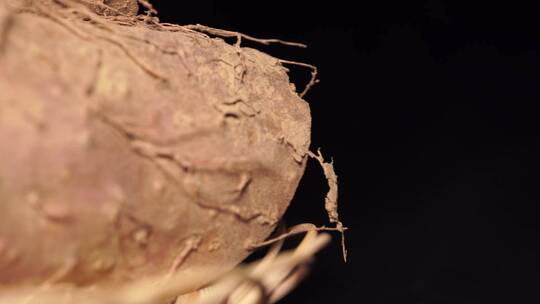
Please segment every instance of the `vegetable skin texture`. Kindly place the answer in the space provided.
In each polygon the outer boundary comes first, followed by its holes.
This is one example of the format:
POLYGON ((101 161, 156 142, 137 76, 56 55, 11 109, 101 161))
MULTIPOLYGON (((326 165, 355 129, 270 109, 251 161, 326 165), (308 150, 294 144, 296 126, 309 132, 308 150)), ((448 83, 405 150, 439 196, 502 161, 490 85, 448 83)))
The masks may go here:
POLYGON ((232 268, 249 254, 251 246, 266 239, 275 227, 289 204, 304 171, 309 144, 311 119, 308 104, 298 96, 279 60, 254 49, 234 46, 191 30, 134 20, 127 22, 101 17, 74 4, 67 8, 45 1, 27 1, 26 6, 14 9, 4 3, 0 4, 0 125, 0 184, 0 286, 68 283, 82 286, 125 283, 150 275, 167 275, 200 265, 232 268))

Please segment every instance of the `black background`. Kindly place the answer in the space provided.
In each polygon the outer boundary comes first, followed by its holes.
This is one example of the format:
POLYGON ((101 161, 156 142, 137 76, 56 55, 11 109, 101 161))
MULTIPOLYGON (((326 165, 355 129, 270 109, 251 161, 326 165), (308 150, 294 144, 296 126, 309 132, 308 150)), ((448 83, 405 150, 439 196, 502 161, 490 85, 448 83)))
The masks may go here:
MULTIPOLYGON (((349 262, 345 265, 341 258, 336 234, 334 243, 319 254, 310 277, 281 303, 540 303, 540 229, 536 208, 540 195, 538 188, 540 119, 539 95, 540 71, 540 21, 537 8, 512 2, 481 4, 475 1, 457 3, 453 1, 372 1, 355 3, 343 1, 257 1, 245 2, 197 0, 193 1, 154 1, 162 21, 184 24, 195 23, 239 31, 259 37, 272 37, 303 42, 309 45, 309 49, 296 49, 283 46, 259 46, 248 43, 277 57, 313 63, 319 67, 321 82, 306 97, 311 106, 313 119, 313 150, 320 146, 326 156, 333 157, 340 180, 340 214, 350 230, 348 234, 349 262)), ((310 163, 297 195, 285 218, 290 225, 307 221, 325 225, 323 202, 326 186, 320 170, 315 163, 310 163)), ((308 71, 292 68, 291 78, 301 89, 308 79, 308 71)))

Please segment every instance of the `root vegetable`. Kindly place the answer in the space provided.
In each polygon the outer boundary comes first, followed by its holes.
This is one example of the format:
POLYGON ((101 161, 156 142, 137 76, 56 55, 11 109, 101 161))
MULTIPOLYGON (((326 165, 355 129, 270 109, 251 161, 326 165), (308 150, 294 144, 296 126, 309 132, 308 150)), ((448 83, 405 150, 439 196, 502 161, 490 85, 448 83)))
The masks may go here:
POLYGON ((232 268, 251 252, 252 245, 264 241, 275 227, 289 204, 305 167, 310 140, 310 113, 308 104, 294 91, 281 61, 254 49, 231 45, 186 27, 161 24, 146 18, 133 17, 137 11, 132 1, 33 0, 35 1, 0 1, 0 206, 0 286, 31 286, 66 283, 82 286, 119 284, 154 275, 172 275, 197 266, 232 268))

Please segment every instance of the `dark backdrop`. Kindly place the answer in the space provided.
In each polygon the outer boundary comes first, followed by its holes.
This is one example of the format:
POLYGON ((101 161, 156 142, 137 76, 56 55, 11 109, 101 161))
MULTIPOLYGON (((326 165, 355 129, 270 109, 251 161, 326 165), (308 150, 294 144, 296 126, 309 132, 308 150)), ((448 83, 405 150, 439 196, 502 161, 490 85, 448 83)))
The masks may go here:
MULTIPOLYGON (((282 303, 539 303, 540 297, 540 228, 535 207, 540 199, 538 186, 540 119, 539 94, 540 72, 540 23, 537 9, 508 2, 501 4, 457 4, 453 1, 355 1, 308 1, 257 1, 245 2, 197 0, 193 1, 154 1, 163 21, 185 24, 196 23, 239 31, 259 37, 274 37, 308 43, 309 49, 296 49, 282 46, 258 47, 278 57, 313 63, 319 67, 321 82, 306 97, 311 106, 313 118, 313 148, 321 147, 326 155, 333 157, 341 182, 340 213, 350 229, 348 235, 349 263, 343 264, 337 241, 319 254, 311 276, 282 303)), ((286 218, 289 224, 310 221, 325 224, 323 199, 326 188, 320 169, 312 162, 286 218)), ((291 78, 301 88, 308 80, 309 72, 293 68, 291 78)))

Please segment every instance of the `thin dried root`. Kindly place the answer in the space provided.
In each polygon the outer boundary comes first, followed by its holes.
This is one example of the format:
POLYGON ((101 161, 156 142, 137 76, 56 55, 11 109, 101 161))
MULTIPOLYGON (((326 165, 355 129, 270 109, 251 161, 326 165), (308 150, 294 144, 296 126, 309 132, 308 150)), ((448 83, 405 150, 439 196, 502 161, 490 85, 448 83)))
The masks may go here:
POLYGON ((199 24, 195 24, 193 25, 185 25, 181 27, 183 27, 192 30, 209 34, 222 37, 233 37, 237 38, 235 45, 239 47, 241 43, 241 38, 251 41, 259 43, 264 45, 268 45, 274 43, 290 46, 305 48, 308 47, 304 44, 295 42, 291 42, 278 39, 263 39, 257 38, 238 32, 219 29, 206 26, 199 24))
POLYGON ((285 232, 276 237, 272 238, 260 243, 254 244, 249 245, 247 249, 252 250, 268 246, 280 241, 282 241, 295 235, 296 235, 312 231, 338 231, 342 232, 342 230, 347 230, 346 227, 339 228, 329 227, 321 226, 323 227, 318 227, 313 224, 309 223, 299 224, 294 226, 290 228, 285 232))
MULTIPOLYGON (((240 47, 242 39, 244 39, 267 45, 274 43, 304 48, 307 47, 305 44, 286 41, 278 39, 263 39, 257 38, 238 32, 219 29, 206 26, 199 24, 185 26, 170 25, 177 29, 195 31, 201 33, 205 33, 222 37, 234 37, 237 39, 235 46, 240 47)), ((152 77, 165 82, 168 78, 156 71, 132 52, 126 45, 118 40, 108 36, 96 35, 92 35, 96 38, 108 41, 121 49, 125 54, 131 60, 144 71, 152 77)), ((318 74, 318 70, 316 66, 310 64, 288 60, 278 59, 279 63, 299 66, 311 69, 311 79, 299 95, 302 99, 312 87, 320 81, 317 78, 318 74)), ((89 37, 73 26, 61 21, 60 19, 46 12, 43 8, 40 12, 63 26, 75 34, 83 39, 88 39, 89 37)), ((108 32, 114 32, 111 28, 100 22, 87 13, 89 9, 84 6, 80 9, 73 8, 69 11, 79 13, 99 24, 105 28, 108 32)), ((147 14, 145 18, 151 20, 158 13, 149 2, 145 0, 138 0, 138 3, 146 9, 147 14)), ((164 27, 169 24, 163 23, 155 22, 158 26, 164 27)), ((69 7, 64 3, 64 6, 69 7)))
POLYGON ((311 76, 310 80, 303 90, 299 95, 302 99, 308 91, 316 84, 320 81, 317 79, 318 71, 317 67, 313 65, 300 62, 279 59, 280 64, 288 64, 300 66, 305 67, 311 69, 311 76))
POLYGON ((83 40, 89 40, 92 38, 91 37, 87 35, 73 25, 65 21, 61 18, 49 12, 50 10, 45 6, 41 4, 35 4, 38 9, 36 13, 44 17, 48 18, 76 36, 83 40))
POLYGON ((329 188, 325 198, 325 206, 329 219, 330 223, 335 224, 337 227, 325 227, 327 226, 318 227, 312 224, 307 223, 296 225, 290 228, 276 237, 272 238, 260 243, 248 245, 248 249, 252 250, 270 245, 277 242, 281 242, 289 237, 303 233, 310 233, 316 231, 338 231, 341 235, 341 245, 344 261, 347 262, 347 250, 345 242, 345 231, 348 230, 339 219, 338 208, 338 178, 333 166, 333 160, 329 163, 325 161, 319 148, 317 155, 308 150, 308 156, 317 160, 319 163, 327 180, 329 188))
POLYGON ((130 59, 145 72, 152 77, 161 81, 167 81, 168 78, 156 71, 136 55, 124 44, 114 39, 109 37, 96 35, 96 37, 107 41, 115 45, 122 50, 129 59, 130 59))
POLYGON ((328 214, 329 220, 332 223, 336 224, 336 230, 340 231, 341 235, 341 243, 344 261, 347 262, 347 251, 345 243, 345 230, 347 230, 339 219, 338 210, 338 183, 337 176, 334 169, 333 164, 333 159, 330 163, 326 163, 319 148, 317 155, 308 150, 308 155, 313 158, 317 160, 320 164, 322 168, 328 183, 329 189, 326 196, 325 201, 325 208, 328 214))
MULTIPOLYGON (((279 253, 282 248, 284 241, 284 239, 277 241, 273 243, 266 253, 266 254, 262 260, 260 261, 259 266, 268 263, 271 263, 279 253)), ((285 221, 280 221, 274 233, 279 236, 280 235, 286 233, 288 230, 284 222, 285 221)))
MULTIPOLYGON (((145 72, 152 77, 162 81, 166 81, 167 77, 163 75, 156 71, 141 59, 126 45, 119 40, 108 36, 101 35, 95 34, 94 37, 100 39, 107 41, 110 43, 115 45, 122 50, 129 59, 130 59, 145 72)), ((113 29, 95 18, 86 11, 73 8, 67 10, 78 13, 98 24, 104 29, 109 32, 114 33, 113 29)), ((55 21, 59 22, 57 17, 55 21)), ((62 25, 67 25, 67 22, 62 25)), ((78 36, 82 36, 79 33, 78 36)), ((73 31, 75 30, 71 29, 73 31)))
MULTIPOLYGON (((57 23, 81 39, 88 40, 96 38, 106 41, 116 46, 136 65, 151 77, 161 81, 166 81, 169 79, 152 68, 135 54, 128 46, 119 40, 107 35, 91 34, 87 34, 75 26, 65 21, 61 18, 50 12, 52 10, 40 6, 42 5, 36 5, 39 9, 38 13, 57 23)), ((87 14, 88 8, 83 6, 80 10, 76 8, 68 8, 66 11, 79 13, 84 16, 91 18, 91 16, 87 14)), ((106 30, 111 31, 113 30, 102 24, 106 30)), ((97 24, 101 23, 92 18, 97 24)))

